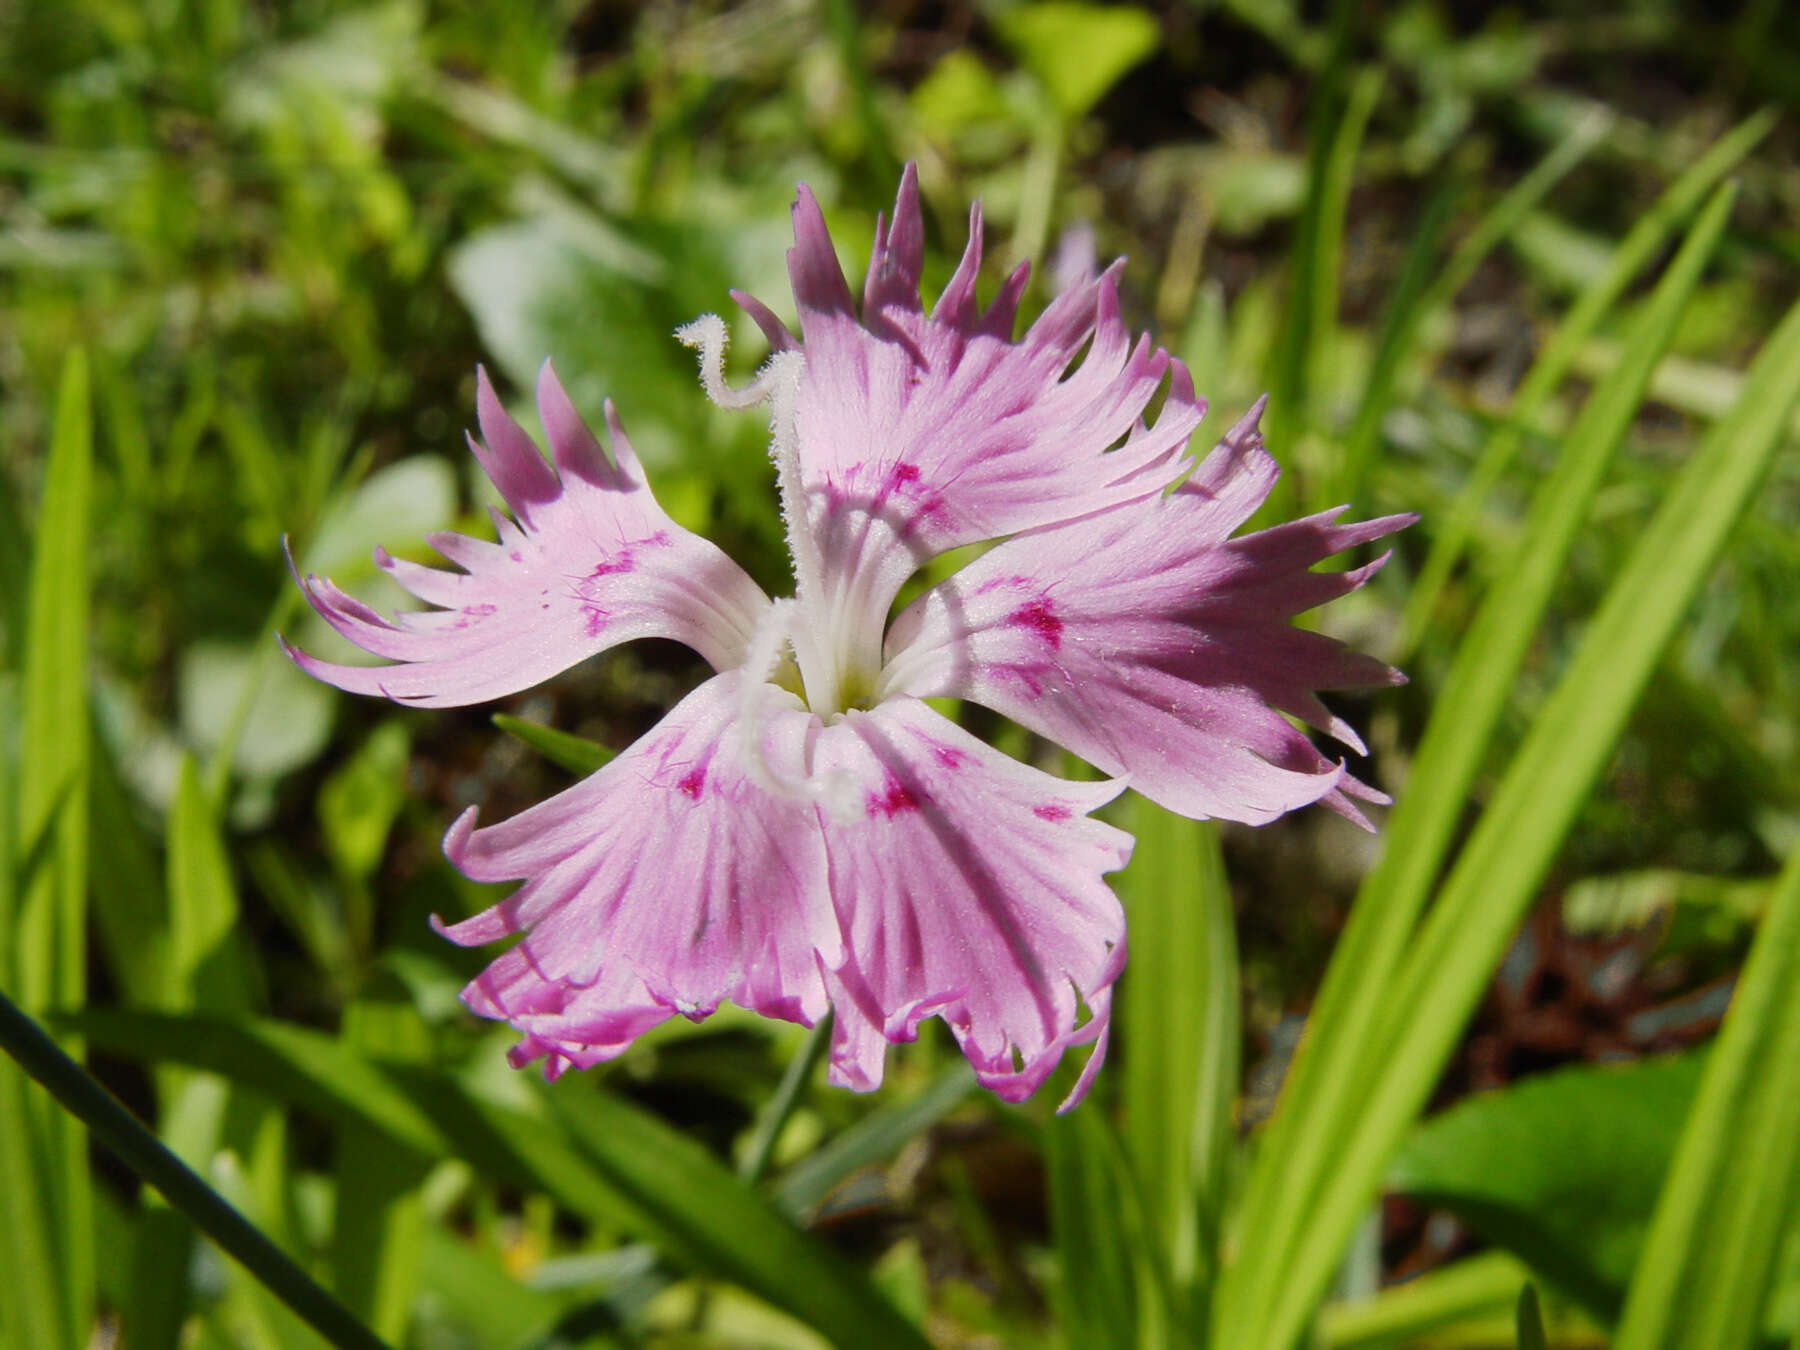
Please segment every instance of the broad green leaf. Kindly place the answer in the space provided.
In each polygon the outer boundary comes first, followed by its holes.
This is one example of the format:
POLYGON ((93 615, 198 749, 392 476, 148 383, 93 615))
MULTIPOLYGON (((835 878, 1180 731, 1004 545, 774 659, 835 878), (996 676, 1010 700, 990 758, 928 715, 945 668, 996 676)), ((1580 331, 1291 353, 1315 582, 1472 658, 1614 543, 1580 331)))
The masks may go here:
POLYGON ((446 460, 417 454, 380 469, 329 508, 301 558, 302 569, 343 579, 372 571, 371 554, 376 547, 413 548, 422 536, 450 525, 456 518, 457 486, 455 472, 446 460))
POLYGON ((915 123, 927 134, 946 139, 982 123, 1006 122, 1011 112, 1001 87, 978 56, 965 47, 955 47, 944 54, 907 96, 915 123))
POLYGON ((145 1204, 140 1208, 130 1234, 131 1250, 126 1264, 126 1294, 120 1310, 122 1320, 130 1327, 134 1350, 177 1350, 190 1309, 190 1275, 194 1254, 194 1229, 185 1215, 163 1204, 145 1204))
POLYGON ((407 798, 406 772, 411 733, 403 722, 389 720, 378 724, 358 750, 326 779, 319 792, 317 810, 327 852, 342 875, 352 883, 365 883, 374 874, 386 850, 388 835, 407 798))
POLYGON ((1771 881, 1706 875, 1670 869, 1649 869, 1580 879, 1565 890, 1562 902, 1562 921, 1569 933, 1580 936, 1609 936, 1640 929, 1666 915, 1658 950, 1669 952, 1724 948, 1736 942, 1767 908, 1772 890, 1771 881))
MULTIPOLYGON (((253 958, 240 939, 238 899, 216 813, 191 756, 183 756, 166 830, 167 943, 163 985, 154 992, 153 1004, 169 1011, 197 1009, 216 1015, 242 1014, 252 1007, 253 958)), ((165 1207, 160 1195, 147 1191, 135 1237, 137 1248, 132 1261, 134 1294, 146 1303, 149 1323, 142 1335, 148 1345, 175 1345, 180 1329, 179 1311, 186 1306, 195 1234, 187 1217, 165 1207)), ((231 1084, 216 1075, 163 1067, 153 1076, 160 1105, 158 1124, 161 1142, 197 1172, 205 1173, 221 1147, 239 1141, 226 1138, 231 1099, 231 1084)))
POLYGON ((495 726, 537 751, 553 763, 573 773, 584 776, 595 771, 611 760, 617 753, 610 748, 580 736, 507 714, 497 713, 491 717, 495 726))
POLYGON ((722 420, 700 392, 692 355, 670 336, 679 325, 719 307, 731 286, 769 272, 768 262, 780 260, 786 232, 746 225, 757 218, 740 202, 714 202, 708 208, 731 218, 730 226, 702 224, 700 212, 691 219, 617 224, 561 197, 545 197, 540 211, 525 220, 495 226, 468 237, 449 254, 450 281, 476 321, 486 348, 521 390, 530 390, 548 355, 576 406, 597 426, 605 398, 619 399, 621 417, 660 490, 658 471, 703 464, 709 477, 766 493, 765 427, 748 418, 722 420))
POLYGON ((1387 1178, 1387 1187, 1453 1213, 1485 1239, 1522 1257, 1548 1282, 1576 1298, 1605 1322, 1614 1320, 1702 1067, 1702 1056, 1688 1055, 1616 1065, 1570 1068, 1525 1079, 1516 1085, 1469 1098, 1421 1125, 1403 1145, 1387 1178))
POLYGON ((335 694, 282 659, 272 643, 247 644, 210 639, 190 644, 180 655, 177 682, 182 728, 188 743, 203 754, 227 747, 232 750, 231 766, 249 778, 273 778, 309 763, 329 742, 335 694), (253 690, 240 721, 237 715, 247 690, 253 690))
POLYGON ((30 566, 29 536, 23 524, 24 508, 10 475, 0 476, 0 669, 11 671, 19 666, 25 635, 29 570, 30 566))
POLYGON ((1621 1350, 1726 1350, 1755 1343, 1771 1310, 1781 1246, 1800 1226, 1800 1026, 1800 855, 1799 850, 1789 860, 1742 973, 1688 1119, 1632 1283, 1615 1345, 1621 1350))
POLYGON ((535 1331, 553 1325, 561 1314, 563 1301, 518 1282, 492 1258, 442 1224, 427 1224, 421 1234, 421 1284, 457 1329, 471 1335, 475 1344, 510 1350, 536 1340, 535 1331))
POLYGON ((1070 119, 1084 116, 1124 75, 1154 52, 1160 36, 1158 23, 1152 15, 1129 5, 1105 6, 1061 0, 1041 0, 1000 12, 995 22, 1001 35, 1027 69, 1042 83, 1063 116, 1070 119))
POLYGON ((59 1290, 53 1221, 39 1160, 41 1153, 28 1096, 31 1086, 20 1069, 9 1060, 0 1060, 0 1251, 14 1284, 9 1297, 0 1301, 0 1331, 9 1350, 30 1350, 53 1340, 64 1316, 59 1290))

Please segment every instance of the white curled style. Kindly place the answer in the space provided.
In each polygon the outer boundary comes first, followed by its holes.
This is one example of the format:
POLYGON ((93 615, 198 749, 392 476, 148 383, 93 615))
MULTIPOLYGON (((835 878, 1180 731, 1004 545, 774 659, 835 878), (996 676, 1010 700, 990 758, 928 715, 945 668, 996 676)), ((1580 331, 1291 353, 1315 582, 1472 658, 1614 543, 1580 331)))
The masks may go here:
POLYGON ((772 395, 785 366, 800 359, 797 353, 773 353, 749 384, 735 390, 726 382, 723 369, 725 354, 729 345, 729 333, 725 323, 718 315, 707 313, 677 328, 675 338, 698 353, 700 376, 704 392, 717 406, 729 410, 746 410, 768 400, 772 395))
POLYGON ((715 314, 704 314, 676 330, 675 338, 698 353, 699 373, 704 392, 716 406, 729 410, 746 410, 764 402, 771 403, 771 457, 775 465, 784 523, 795 564, 798 590, 804 596, 816 591, 821 580, 816 549, 805 526, 801 494, 798 431, 795 423, 799 384, 806 363, 802 351, 790 349, 771 353, 752 381, 741 389, 733 389, 724 381, 723 362, 730 338, 724 321, 715 314))

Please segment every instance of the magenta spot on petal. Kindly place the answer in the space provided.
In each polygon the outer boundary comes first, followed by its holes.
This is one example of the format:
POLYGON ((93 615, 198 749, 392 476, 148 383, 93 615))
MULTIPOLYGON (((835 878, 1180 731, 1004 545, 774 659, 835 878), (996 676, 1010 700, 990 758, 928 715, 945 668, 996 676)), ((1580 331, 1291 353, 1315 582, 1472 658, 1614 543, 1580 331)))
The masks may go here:
POLYGON ((1040 598, 1020 607, 1007 617, 1006 622, 1012 626, 1031 629, 1040 635, 1051 650, 1059 648, 1064 624, 1047 599, 1040 598))
POLYGON ((598 637, 610 617, 608 611, 598 606, 589 603, 585 603, 581 606, 585 621, 585 634, 590 638, 598 637))
POLYGON ((511 550, 509 554, 510 559, 515 562, 522 562, 522 556, 519 550, 511 550))
POLYGON ((1008 577, 998 577, 989 579, 976 588, 974 594, 979 595, 1001 588, 1014 588, 1021 589, 1028 588, 1031 584, 1030 579, 1024 576, 1015 575, 1008 577))
POLYGON ((933 754, 939 764, 947 769, 956 769, 962 766, 966 758, 962 753, 950 747, 942 745, 933 745, 933 754))
POLYGON ((1026 696, 1034 699, 1043 696, 1045 684, 1035 671, 1024 666, 1014 665, 1000 665, 994 667, 990 673, 995 677, 1010 680, 1016 683, 1026 696))
POLYGON ((628 573, 634 569, 635 564, 631 549, 623 548, 615 555, 605 559, 596 565, 587 579, 591 581, 607 576, 628 573))
POLYGON ((497 608, 493 603, 483 603, 463 607, 459 617, 454 626, 458 630, 466 628, 470 625, 494 614, 497 608))
POLYGON ((1060 822, 1070 818, 1071 812, 1068 808, 1058 804, 1047 804, 1034 807, 1032 812, 1041 819, 1052 822, 1060 822))
POLYGON ((698 800, 702 792, 705 782, 705 771, 703 767, 695 767, 686 774, 677 784, 677 790, 692 800, 698 800))
POLYGON ((871 818, 879 817, 889 819, 906 812, 917 810, 920 804, 918 798, 911 790, 890 775, 883 794, 871 794, 868 799, 868 813, 871 818))
POLYGON ((892 480, 896 485, 917 482, 921 476, 921 470, 916 464, 903 462, 895 464, 890 472, 892 480))

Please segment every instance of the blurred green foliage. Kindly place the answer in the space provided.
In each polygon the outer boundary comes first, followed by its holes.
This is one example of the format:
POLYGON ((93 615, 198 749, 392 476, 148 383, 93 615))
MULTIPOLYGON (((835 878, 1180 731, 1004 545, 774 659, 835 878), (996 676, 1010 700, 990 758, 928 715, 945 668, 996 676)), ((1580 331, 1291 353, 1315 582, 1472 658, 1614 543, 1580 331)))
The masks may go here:
MULTIPOLYGON (((775 594, 788 587, 762 426, 709 405, 672 330, 744 288, 785 314, 786 209, 798 179, 819 192, 847 266, 859 266, 902 161, 918 162, 929 224, 928 294, 959 254, 969 200, 984 202, 991 282, 1019 258, 1129 254, 1125 305, 1192 367, 1221 427, 1272 386, 1286 508, 1420 511, 1389 569, 1325 622, 1409 668, 1409 689, 1339 704, 1369 735, 1373 777, 1398 792, 1484 596, 1504 593, 1532 498, 1650 323, 1669 230, 1609 289, 1609 270, 1668 185, 1763 106, 1726 166, 1739 191, 1576 532, 1451 831, 1471 828, 1681 466, 1740 401, 1747 366, 1800 292, 1800 42, 1782 5, 1618 7, 1189 3, 507 0, 29 0, 0 7, 0 855, 0 980, 39 1013, 76 1011, 96 1069, 176 1150, 396 1344, 447 1350, 616 1344, 805 1346, 848 1326, 905 1343, 907 1317, 940 1344, 1175 1344, 1204 1319, 1251 1125, 1259 1124, 1370 853, 1320 812, 1249 833, 1142 819, 1140 861, 1121 884, 1170 993, 1126 984, 1117 1069, 1074 1122, 970 1099, 946 1039, 899 1051, 877 1099, 812 1095, 778 1135, 772 1187, 738 1186, 728 1172, 802 1037, 733 1012, 652 1034, 616 1065, 546 1093, 501 1065, 509 1033, 467 1019, 454 992, 486 959, 439 942, 426 923, 486 903, 437 853, 440 831, 467 804, 503 816, 627 743, 698 677, 697 664, 657 644, 609 655, 502 709, 426 713, 349 700, 297 675, 272 636, 341 654, 298 602, 282 551, 385 607, 404 603, 368 562, 373 545, 423 560, 430 530, 481 528, 491 496, 460 444, 484 361, 528 426, 530 381, 548 358, 590 418, 614 398, 672 515, 718 540, 775 594), (1605 291, 1537 398, 1511 398, 1555 332, 1605 291)), ((1451 1097, 1563 1063, 1689 1047, 1706 1037, 1800 833, 1800 473, 1791 422, 1758 489, 1533 891, 1547 920, 1516 941, 1438 1088, 1451 1097)), ((1621 1306, 1696 1075, 1686 1060, 1611 1074, 1576 1068, 1432 1120, 1402 1151, 1386 1231, 1356 1239, 1321 1333, 1329 1344, 1512 1344, 1522 1266, 1474 1245, 1505 1246, 1546 1289, 1550 1345, 1589 1344, 1621 1306)), ((19 1246, 45 1284, 0 1320, 9 1347, 91 1315, 134 1346, 307 1347, 312 1333, 116 1170, 95 1172, 91 1243, 20 1219, 86 1211, 87 1157, 15 1078, 0 1074, 0 1131, 50 1141, 39 1179, 1 1171, 19 1246)), ((1789 1236, 1763 1330, 1800 1335, 1800 1242, 1789 1236)), ((752 325, 732 315, 738 374, 763 351, 752 325)))

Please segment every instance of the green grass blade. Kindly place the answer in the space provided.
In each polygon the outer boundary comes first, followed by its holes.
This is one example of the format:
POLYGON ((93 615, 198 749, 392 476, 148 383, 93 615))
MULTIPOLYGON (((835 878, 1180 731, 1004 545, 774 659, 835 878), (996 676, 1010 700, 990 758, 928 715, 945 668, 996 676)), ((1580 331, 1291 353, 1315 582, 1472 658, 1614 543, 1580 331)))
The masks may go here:
MULTIPOLYGON (((85 998, 89 716, 87 699, 88 565, 93 450, 88 365, 79 347, 66 358, 33 553, 27 610, 18 801, 19 888, 13 975, 22 1005, 36 1013, 52 1007, 79 1005, 85 998)), ((40 1099, 41 1110, 28 1107, 41 1150, 40 1193, 51 1228, 64 1331, 70 1345, 85 1340, 92 1314, 94 1259, 86 1140, 72 1121, 40 1099)), ((69 1053, 80 1056, 79 1044, 68 1043, 69 1053)))
POLYGON ((1547 1340, 1542 1313, 1535 1287, 1528 1282, 1521 1290, 1518 1298, 1515 1317, 1518 1350, 1547 1350, 1547 1340))
POLYGON ((1355 1112, 1330 1118, 1326 1127, 1351 1124, 1333 1138, 1331 1166, 1280 1272, 1288 1294, 1253 1344, 1274 1350, 1294 1344, 1404 1127, 1422 1107, 1477 998, 1616 741, 1666 643, 1764 476, 1800 399, 1800 311, 1795 305, 1757 358, 1739 402, 1684 467, 1613 585, 1444 885, 1397 979, 1386 989, 1387 1015, 1367 1044, 1363 1064, 1381 1067, 1357 1086, 1355 1112))
POLYGON ((1616 119, 1604 108, 1596 108, 1586 116, 1472 226, 1427 289, 1420 306, 1426 314, 1448 307, 1488 254, 1499 245, 1569 172, 1579 165, 1603 141, 1616 119))
POLYGON ((11 1002, 0 995, 0 1044, 71 1116, 83 1124, 136 1175, 149 1184, 325 1336, 328 1343, 340 1350, 384 1350, 382 1342, 367 1331, 259 1230, 168 1149, 11 1002))
POLYGON ((594 772, 612 759, 616 751, 586 738, 503 713, 496 713, 490 718, 496 727, 535 750, 555 764, 573 773, 584 776, 594 772))
POLYGON ((1793 1225, 1800 1198, 1800 983, 1800 854, 1799 849, 1790 857, 1742 974, 1704 1075, 1637 1265, 1615 1345, 1620 1350, 1723 1350, 1756 1343, 1784 1231, 1793 1225))
POLYGON ((882 1161, 896 1153, 905 1143, 943 1119, 968 1098, 975 1085, 973 1072, 966 1063, 959 1063, 942 1072, 923 1092, 912 1098, 882 1106, 783 1173, 774 1184, 774 1201, 789 1215, 800 1219, 814 1209, 838 1183, 859 1169, 882 1161))
POLYGON ((38 1346, 58 1344, 64 1311, 58 1292, 57 1266, 52 1257, 55 1239, 43 1186, 36 1135, 27 1097, 29 1085, 23 1073, 9 1060, 0 1061, 0 1259, 4 1259, 10 1287, 8 1297, 0 1300, 0 1333, 8 1350, 33 1350, 38 1346))
MULTIPOLYGON (((1291 287, 1282 326, 1270 354, 1268 381, 1271 397, 1263 428, 1271 445, 1290 446, 1305 423, 1307 383, 1317 336, 1311 330, 1322 287, 1336 287, 1335 276, 1321 277, 1324 258, 1335 251, 1328 239, 1333 154, 1342 152, 1341 124, 1348 78, 1348 49, 1355 8, 1345 0, 1333 0, 1327 56, 1312 83, 1308 97, 1308 187, 1299 219, 1295 222, 1289 281, 1291 287)), ((1278 483, 1275 494, 1284 504, 1267 510, 1284 513, 1293 491, 1291 474, 1278 483)), ((1361 137, 1347 149, 1352 164, 1361 137)), ((1335 307, 1330 317, 1335 324, 1335 307)))
POLYGON ((499 1263, 441 1225, 428 1225, 422 1236, 421 1269, 424 1284, 451 1315, 459 1329, 472 1334, 475 1345, 505 1350, 525 1344, 533 1329, 552 1326, 561 1314, 560 1300, 520 1284, 499 1263))
POLYGON ((23 525, 23 507, 17 496, 16 488, 9 475, 0 481, 0 668, 13 669, 19 664, 23 646, 30 560, 27 533, 23 525))
POLYGON ((239 902, 217 816, 193 759, 184 756, 168 824, 166 883, 170 913, 168 984, 163 1004, 170 1009, 199 1008, 214 1012, 240 1012, 250 1008, 249 959, 239 943, 239 902))
POLYGON ((168 907, 154 838, 139 817, 139 809, 116 758, 102 736, 94 734, 90 767, 90 815, 93 837, 106 840, 106 847, 90 851, 89 878, 95 928, 108 968, 122 990, 123 1002, 154 1006, 162 1001, 166 987, 168 907))
POLYGON ((1239 1079, 1239 988, 1231 895, 1224 872, 1216 824, 1185 820, 1140 797, 1133 797, 1131 827, 1137 841, 1130 866, 1121 880, 1130 925, 1131 961, 1123 981, 1120 1035, 1127 1150, 1143 1189, 1150 1220, 1168 1257, 1173 1287, 1183 1292, 1205 1282, 1216 1237, 1230 1150, 1234 1141, 1233 1110, 1239 1079))
MULTIPOLYGON (((55 1341, 62 1312, 51 1254, 55 1246, 50 1215, 41 1184, 44 1171, 28 1095, 32 1090, 26 1077, 10 1060, 0 1059, 0 1261, 12 1277, 16 1296, 0 1300, 0 1348, 24 1350, 55 1341)), ((16 889, 16 766, 13 747, 0 738, 0 973, 9 985, 15 980, 13 952, 17 918, 16 889)), ((16 724, 18 708, 14 683, 0 683, 0 726, 16 724)))
POLYGON ((1428 1334, 1467 1321, 1512 1312, 1521 1286, 1532 1276, 1529 1268, 1510 1254, 1496 1249, 1457 1261, 1388 1288, 1372 1298, 1327 1306, 1320 1318, 1318 1330, 1322 1350, 1359 1350, 1363 1347, 1395 1346, 1424 1341, 1428 1334))
POLYGON ((1410 352, 1420 322, 1429 311, 1427 283, 1454 206, 1461 196, 1462 184, 1455 176, 1447 176, 1434 190, 1425 205, 1386 305, 1376 348, 1359 405, 1344 436, 1338 467, 1324 496, 1332 505, 1356 501, 1380 436, 1382 420, 1391 407, 1401 366, 1410 352))
MULTIPOLYGON (((347 1306, 380 1336, 397 1344, 403 1341, 419 1285, 424 1219, 420 1189, 431 1161, 369 1129, 348 1129, 337 1132, 335 1160, 336 1195, 330 1255, 334 1290, 347 1306)), ((341 1034, 345 1044, 364 1055, 422 1061, 430 1049, 427 1029, 410 1004, 362 1000, 347 1007, 341 1034)))
POLYGON ((208 1014, 170 1014, 92 1008, 57 1019, 105 1051, 151 1064, 166 1064, 206 1070, 300 1108, 339 1130, 373 1130, 427 1158, 450 1156, 451 1139, 422 1107, 369 1060, 324 1033, 267 1019, 224 1017, 208 1014))
POLYGON ((133 1350, 178 1350, 191 1305, 190 1270, 194 1249, 194 1228, 185 1215, 163 1204, 144 1204, 138 1211, 131 1231, 125 1293, 118 1309, 122 1323, 129 1328, 133 1350))
MULTIPOLYGON (((161 979, 144 1001, 171 1010, 200 1007, 212 1012, 243 1012, 250 1006, 245 984, 246 964, 236 938, 240 909, 214 812, 191 757, 183 756, 166 824, 164 892, 167 902, 166 958, 158 963, 161 979)), ((188 1284, 195 1234, 187 1217, 164 1206, 155 1192, 146 1192, 134 1237, 129 1301, 120 1313, 144 1350, 177 1345, 189 1299, 188 1284)), ((230 1099, 230 1085, 215 1076, 166 1067, 155 1074, 161 1141, 189 1166, 203 1171, 218 1150, 230 1099)))
POLYGON ((1771 111, 1755 114, 1714 144, 1671 185, 1616 246, 1605 270, 1578 298, 1539 355, 1511 401, 1506 420, 1489 439, 1446 518, 1438 524, 1428 553, 1403 612, 1396 660, 1403 661, 1414 649, 1436 611, 1440 594, 1466 548, 1481 507, 1506 470, 1528 427, 1568 374, 1583 344, 1639 271, 1661 249, 1674 229, 1771 129, 1776 118, 1771 111))
POLYGON ((61 1019, 109 1051, 145 1060, 205 1068, 304 1108, 342 1131, 374 1130, 412 1157, 459 1157, 499 1182, 548 1192, 568 1209, 607 1227, 624 1225, 690 1267, 739 1284, 842 1344, 922 1350, 926 1343, 849 1263, 789 1222, 767 1198, 738 1182, 729 1169, 656 1118, 609 1096, 567 1084, 532 1098, 534 1110, 489 1102, 437 1070, 392 1063, 378 1065, 327 1035, 272 1021, 92 1011, 61 1019))
MULTIPOLYGON (((1316 200, 1308 201, 1308 212, 1316 217, 1311 241, 1313 253, 1309 269, 1310 285, 1303 301, 1310 311, 1306 324, 1306 388, 1309 399, 1336 386, 1334 366, 1339 354, 1339 321, 1345 233, 1350 196, 1368 125, 1383 86, 1380 67, 1366 67, 1353 76, 1325 158, 1322 174, 1316 182, 1316 200)), ((1312 498, 1328 493, 1335 481, 1319 473, 1309 487, 1312 498)))
POLYGON ((1126 1168, 1117 1139, 1103 1115, 1092 1105, 1051 1121, 1045 1126, 1044 1151, 1051 1225, 1061 1271, 1055 1303, 1064 1343, 1074 1350, 1134 1350, 1140 1343, 1140 1320, 1147 1320, 1146 1340, 1153 1345, 1158 1316, 1141 1296, 1140 1269, 1147 1255, 1133 1238, 1134 1182, 1126 1168))
POLYGON ((1385 851, 1365 881, 1316 1003, 1308 1030, 1245 1194, 1243 1301, 1232 1306, 1255 1318, 1283 1277, 1283 1254, 1312 1220, 1311 1197, 1336 1165, 1336 1151, 1357 1112, 1371 1074, 1382 1068, 1375 1031, 1393 994, 1389 985, 1449 847, 1468 793, 1596 490, 1639 407, 1650 373, 1668 344, 1728 217, 1733 195, 1728 187, 1716 195, 1656 290, 1633 339, 1630 356, 1585 404, 1557 466, 1539 490, 1501 587, 1489 594, 1461 646, 1414 760, 1411 785, 1385 823, 1385 851))
POLYGON ((604 1093, 565 1087, 541 1093, 550 1118, 560 1123, 585 1161, 603 1175, 639 1222, 664 1249, 736 1283, 801 1319, 834 1344, 921 1350, 929 1343, 851 1264, 790 1223, 756 1191, 742 1185, 723 1164, 655 1118, 604 1093))

